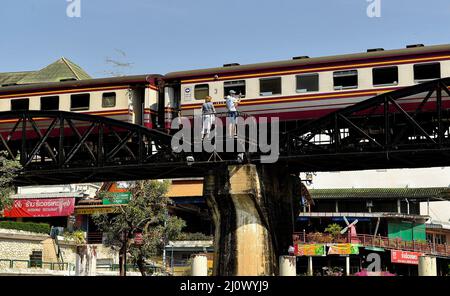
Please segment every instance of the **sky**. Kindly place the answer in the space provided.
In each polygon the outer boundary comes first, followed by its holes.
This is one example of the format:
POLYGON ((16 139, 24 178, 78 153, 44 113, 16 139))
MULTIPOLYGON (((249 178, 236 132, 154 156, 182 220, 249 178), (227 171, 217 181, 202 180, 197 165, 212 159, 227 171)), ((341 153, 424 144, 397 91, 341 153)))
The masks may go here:
POLYGON ((3 35, 0 41, 0 72, 37 70, 64 56, 78 64, 94 77, 105 77, 114 73, 133 74, 167 73, 174 71, 215 67, 234 62, 245 64, 289 59, 294 56, 306 55, 312 57, 360 52, 379 47, 387 49, 403 48, 408 44, 422 43, 428 45, 450 43, 450 1, 445 0, 219 0, 0 0, 0 27, 3 35), (368 1, 381 1, 381 16, 370 18, 367 14, 368 1), (67 13, 68 1, 80 1, 81 17, 69 17, 67 13), (124 67, 116 67, 109 60, 131 65, 124 67))

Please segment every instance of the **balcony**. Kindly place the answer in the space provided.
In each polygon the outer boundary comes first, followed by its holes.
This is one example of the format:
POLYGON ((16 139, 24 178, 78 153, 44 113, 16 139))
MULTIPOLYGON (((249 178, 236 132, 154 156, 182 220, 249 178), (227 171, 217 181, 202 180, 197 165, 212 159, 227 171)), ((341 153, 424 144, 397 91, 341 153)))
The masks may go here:
POLYGON ((386 237, 363 234, 359 234, 355 236, 346 235, 334 236, 324 233, 317 232, 311 233, 302 232, 293 234, 293 244, 322 244, 345 243, 360 244, 361 246, 372 247, 377 247, 387 249, 391 249, 424 253, 431 255, 449 257, 450 255, 450 247, 446 244, 433 244, 421 241, 404 241, 398 238, 394 239, 386 237))

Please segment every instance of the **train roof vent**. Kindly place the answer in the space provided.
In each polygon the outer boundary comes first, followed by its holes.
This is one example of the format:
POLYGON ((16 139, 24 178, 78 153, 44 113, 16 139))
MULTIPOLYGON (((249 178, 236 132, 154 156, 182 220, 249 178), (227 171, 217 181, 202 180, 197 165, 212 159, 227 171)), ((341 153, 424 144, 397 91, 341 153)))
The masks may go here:
POLYGON ((413 48, 420 47, 424 47, 424 44, 413 44, 411 45, 407 45, 406 48, 413 48))
POLYGON ((298 56, 291 58, 294 60, 305 59, 309 58, 309 56, 298 56))
POLYGON ((384 48, 375 48, 371 49, 367 49, 367 52, 373 52, 384 51, 384 48))
POLYGON ((241 64, 237 63, 229 63, 227 64, 223 64, 223 67, 227 67, 238 66, 241 64))

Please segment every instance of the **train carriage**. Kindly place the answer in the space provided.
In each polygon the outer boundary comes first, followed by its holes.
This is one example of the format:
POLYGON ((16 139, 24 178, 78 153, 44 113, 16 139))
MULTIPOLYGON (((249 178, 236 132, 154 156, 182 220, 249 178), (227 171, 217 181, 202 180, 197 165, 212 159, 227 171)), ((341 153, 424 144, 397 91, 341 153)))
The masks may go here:
MULTIPOLYGON (((56 110, 102 116, 122 121, 145 126, 152 129, 156 121, 158 90, 156 85, 159 75, 143 75, 141 76, 134 76, 84 80, 2 87, 0 91, 0 111, 14 111, 25 110, 52 111, 56 110)), ((0 132, 4 133, 12 129, 17 120, 7 119, 0 121, 0 132)), ((37 121, 37 126, 47 126, 49 120, 42 118, 37 121)), ((28 126, 26 131, 33 132, 32 126, 28 126)))
MULTIPOLYGON (((363 53, 314 58, 305 56, 295 57, 291 60, 250 65, 226 64, 222 67, 198 70, 167 73, 164 78, 166 84, 165 99, 167 105, 166 114, 170 113, 190 117, 199 111, 206 95, 212 96, 218 112, 225 112, 225 97, 231 89, 242 94, 243 98, 239 106, 239 110, 255 117, 278 117, 285 127, 298 124, 298 121, 304 121, 318 118, 338 109, 346 107, 379 94, 427 81, 450 76, 450 45, 425 46, 419 44, 396 50, 370 49, 363 53)), ((407 110, 414 110, 423 94, 403 99, 400 104, 407 110)), ((430 98, 423 110, 430 109, 434 98, 430 98)), ((450 107, 449 102, 445 99, 443 107, 450 107)))
MULTIPOLYGON (((180 116, 191 117, 200 110, 205 96, 211 95, 217 111, 222 114, 226 114, 225 97, 231 89, 242 95, 239 111, 257 117, 278 117, 285 127, 297 126, 299 122, 318 118, 338 109, 346 107, 379 94, 427 81, 450 76, 450 45, 424 46, 420 44, 397 50, 370 49, 362 53, 313 58, 301 56, 284 61, 245 65, 226 64, 222 67, 169 73, 165 75, 146 75, 45 83, 0 87, 0 111, 29 110, 59 110, 107 117, 152 128, 169 130, 173 118, 180 116)), ((401 105, 407 110, 415 110, 423 93, 412 97, 401 99, 401 105)), ((14 120, 0 120, 0 132, 4 133, 14 125, 14 120)), ((432 109, 436 98, 431 97, 427 104, 423 105, 423 110, 432 109)), ((443 104, 446 109, 450 104, 445 97, 443 104)))

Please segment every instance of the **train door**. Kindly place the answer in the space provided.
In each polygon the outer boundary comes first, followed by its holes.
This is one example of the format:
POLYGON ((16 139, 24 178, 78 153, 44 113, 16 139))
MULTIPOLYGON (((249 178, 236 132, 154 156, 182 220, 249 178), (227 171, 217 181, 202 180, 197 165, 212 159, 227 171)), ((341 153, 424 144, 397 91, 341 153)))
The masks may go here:
POLYGON ((172 118, 178 117, 178 113, 180 106, 180 94, 181 88, 179 84, 173 84, 167 85, 164 89, 164 95, 159 97, 163 99, 159 103, 159 109, 158 113, 160 119, 159 122, 160 126, 167 128, 170 128, 172 118))
POLYGON ((144 124, 144 113, 145 93, 145 88, 143 87, 138 87, 133 90, 133 97, 134 97, 133 101, 134 121, 135 124, 142 125, 144 124))

